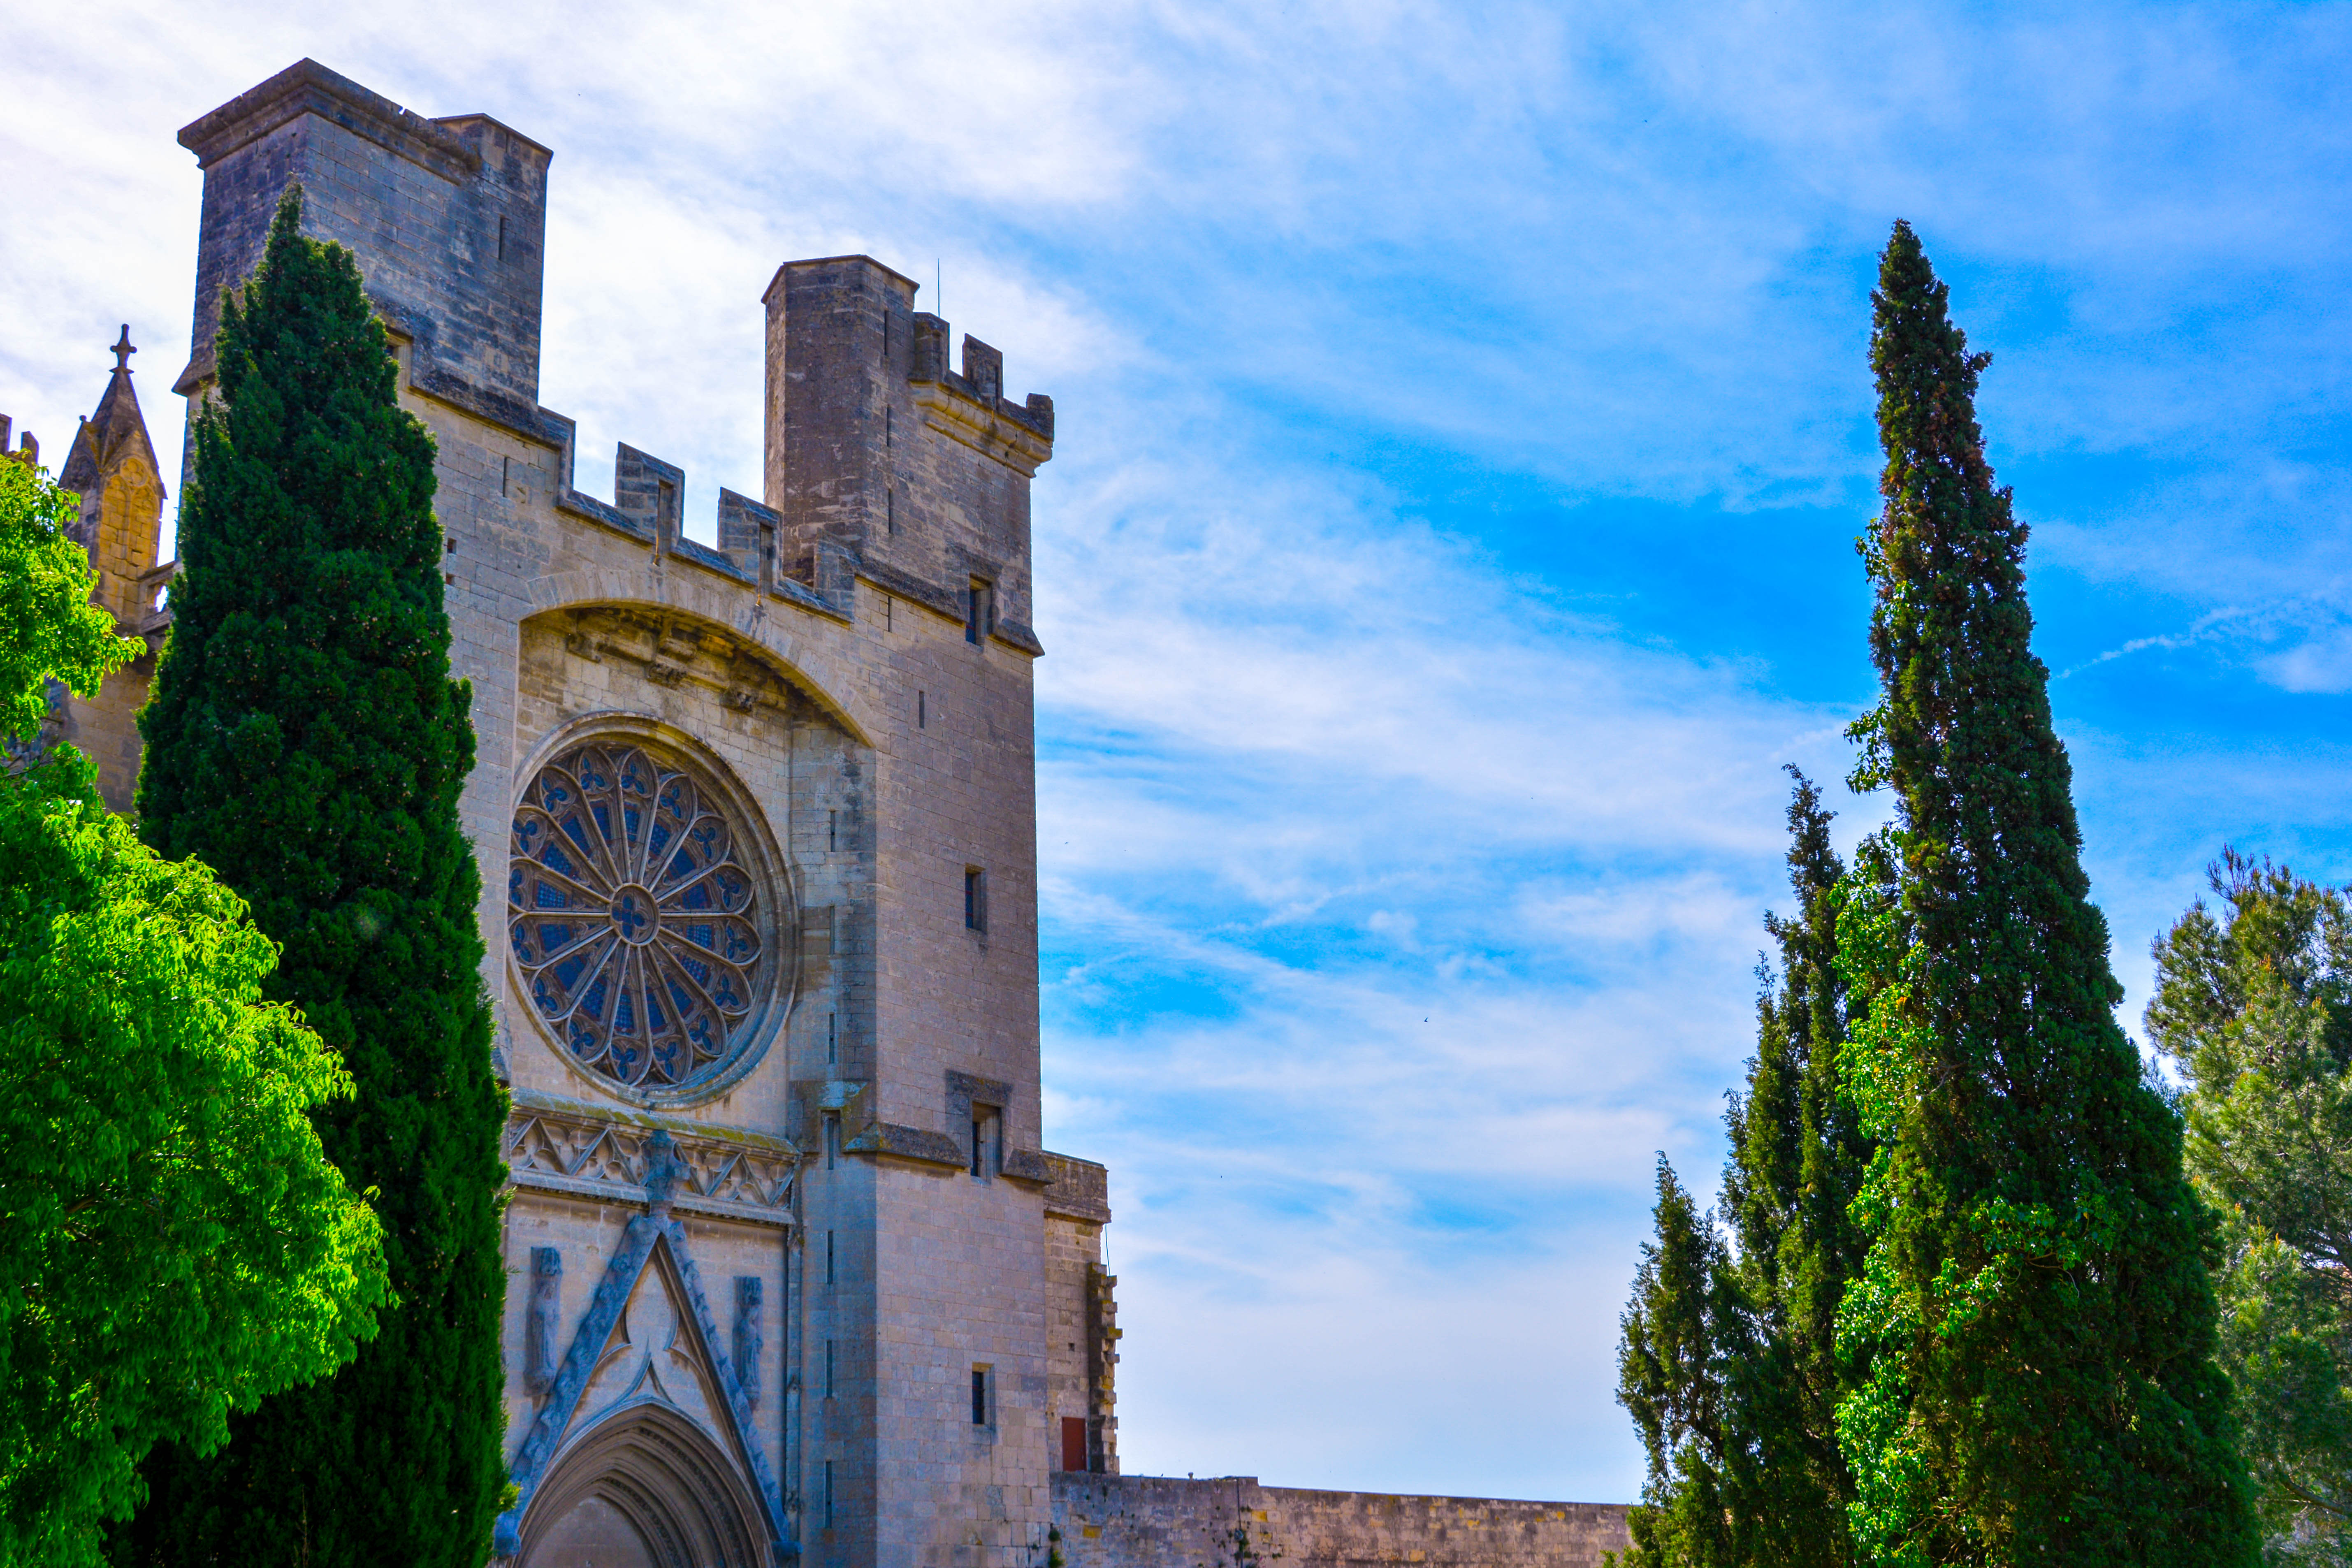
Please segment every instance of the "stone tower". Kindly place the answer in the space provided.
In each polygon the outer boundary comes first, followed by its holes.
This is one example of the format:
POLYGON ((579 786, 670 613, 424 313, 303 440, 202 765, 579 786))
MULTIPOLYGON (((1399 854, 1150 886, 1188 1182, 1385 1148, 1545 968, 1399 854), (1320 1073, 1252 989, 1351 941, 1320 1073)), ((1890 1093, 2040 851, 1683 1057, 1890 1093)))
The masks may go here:
POLYGON ((717 550, 685 536, 686 474, 623 445, 607 501, 577 489, 572 423, 537 402, 548 149, 485 115, 426 119, 305 60, 183 130, 205 173, 192 356, 174 390, 206 396, 220 293, 250 272, 282 192, 302 185, 306 231, 350 247, 396 345, 403 403, 435 433, 456 666, 473 683, 478 759, 462 808, 483 868, 481 922, 510 1095, 507 1335, 509 1462, 521 1500, 500 1522, 497 1550, 514 1564, 767 1564, 795 1554, 825 1568, 1044 1568, 1055 1469, 1116 1472, 1110 1281, 1098 1266, 1104 1171, 1040 1146, 1029 491, 1055 433, 1048 399, 1007 400, 1001 354, 971 338, 950 369, 945 322, 915 310, 912 281, 863 256, 785 263, 766 292, 767 397, 763 499, 717 491, 717 550))

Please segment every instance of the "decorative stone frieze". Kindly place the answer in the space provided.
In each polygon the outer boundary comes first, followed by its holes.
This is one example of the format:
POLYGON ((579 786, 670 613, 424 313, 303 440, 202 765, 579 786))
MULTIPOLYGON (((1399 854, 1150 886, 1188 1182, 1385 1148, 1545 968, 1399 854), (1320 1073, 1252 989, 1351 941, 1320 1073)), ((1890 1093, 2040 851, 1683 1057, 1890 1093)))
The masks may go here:
POLYGON ((510 1180, 515 1185, 646 1208, 652 1203, 646 1184, 656 1134, 669 1131, 680 1170, 670 1203, 680 1213, 777 1226, 793 1226, 792 1183, 802 1156, 788 1141, 761 1134, 570 1101, 517 1089, 504 1142, 510 1180))

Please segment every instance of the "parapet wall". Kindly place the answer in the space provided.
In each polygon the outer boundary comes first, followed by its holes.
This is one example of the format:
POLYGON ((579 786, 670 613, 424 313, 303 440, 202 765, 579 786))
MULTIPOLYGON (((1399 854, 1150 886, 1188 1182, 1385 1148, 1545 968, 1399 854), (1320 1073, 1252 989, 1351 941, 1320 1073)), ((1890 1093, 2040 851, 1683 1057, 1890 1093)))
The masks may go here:
POLYGON ((1624 1505, 1397 1495, 1267 1488, 1244 1476, 1197 1480, 1065 1472, 1053 1477, 1053 1516, 1066 1568, 1353 1568, 1372 1564, 1410 1564, 1428 1568, 1601 1568, 1603 1552, 1630 1549, 1624 1505))

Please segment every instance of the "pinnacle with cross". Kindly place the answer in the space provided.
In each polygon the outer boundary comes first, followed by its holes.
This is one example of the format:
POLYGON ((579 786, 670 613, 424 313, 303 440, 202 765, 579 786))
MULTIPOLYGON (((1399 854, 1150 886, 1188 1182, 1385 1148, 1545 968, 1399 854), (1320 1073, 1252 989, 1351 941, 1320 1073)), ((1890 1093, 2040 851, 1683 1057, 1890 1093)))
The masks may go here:
POLYGON ((118 342, 112 349, 117 360, 117 373, 128 374, 128 356, 138 352, 129 340, 127 323, 123 323, 118 342))

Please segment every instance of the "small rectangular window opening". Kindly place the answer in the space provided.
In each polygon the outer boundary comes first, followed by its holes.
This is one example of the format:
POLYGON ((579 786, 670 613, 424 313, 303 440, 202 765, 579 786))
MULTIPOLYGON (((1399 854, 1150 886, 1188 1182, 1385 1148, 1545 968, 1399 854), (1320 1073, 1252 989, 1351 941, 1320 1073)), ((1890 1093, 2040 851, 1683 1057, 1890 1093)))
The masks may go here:
POLYGON ((828 853, 837 852, 837 841, 838 814, 837 810, 828 810, 828 853))
MULTIPOLYGON (((895 519, 895 486, 891 486, 886 492, 886 532, 895 535, 896 529, 895 519)), ((888 625, 887 617, 888 612, 887 607, 889 601, 886 598, 886 630, 888 625)))
POLYGON ((831 1285, 835 1282, 835 1232, 829 1229, 826 1233, 824 1279, 826 1284, 831 1285))
POLYGON ((975 1105, 973 1109, 971 1131, 969 1170, 971 1176, 986 1178, 1001 1168, 1002 1142, 1002 1114, 998 1108, 975 1105))
POLYGON ((894 444, 894 410, 886 405, 885 413, 886 418, 885 429, 886 449, 894 444))
POLYGON ((971 1373, 971 1423, 978 1426, 989 1426, 990 1368, 983 1365, 973 1367, 971 1373))
POLYGON ((978 932, 985 932, 987 926, 986 873, 982 868, 968 867, 965 871, 964 887, 964 922, 967 929, 978 932))
POLYGON ((510 472, 510 456, 501 456, 501 482, 500 492, 502 497, 509 494, 510 472))
POLYGON ((838 1156, 840 1142, 840 1119, 837 1112, 827 1112, 824 1119, 824 1130, 825 1167, 829 1170, 835 1167, 838 1156))
POLYGON ((919 689, 918 700, 918 717, 919 728, 927 728, 927 693, 919 689))
POLYGON ((823 1507, 824 1524, 827 1529, 833 1527, 835 1515, 834 1503, 834 1462, 828 1458, 823 1465, 823 1507))
POLYGON ((833 1065, 837 1063, 837 1014, 829 1013, 827 1026, 827 1064, 833 1065))
POLYGON ((971 580, 967 596, 967 616, 965 632, 967 642, 978 646, 993 631, 996 624, 992 584, 987 580, 976 577, 971 580))
POLYGON ((506 259, 507 219, 502 214, 497 220, 497 258, 502 262, 506 259))

